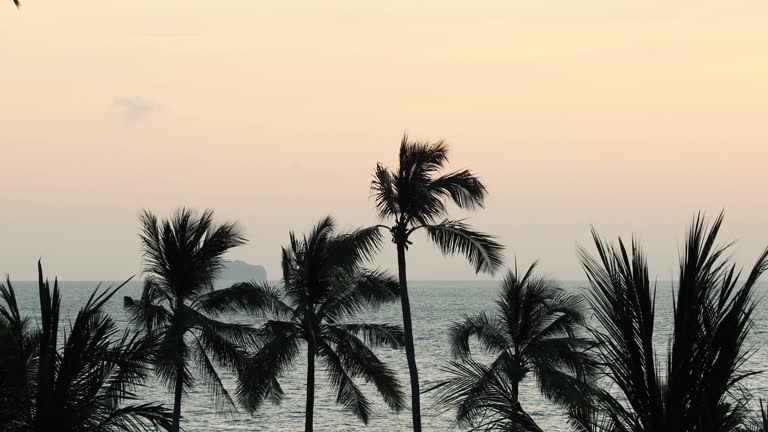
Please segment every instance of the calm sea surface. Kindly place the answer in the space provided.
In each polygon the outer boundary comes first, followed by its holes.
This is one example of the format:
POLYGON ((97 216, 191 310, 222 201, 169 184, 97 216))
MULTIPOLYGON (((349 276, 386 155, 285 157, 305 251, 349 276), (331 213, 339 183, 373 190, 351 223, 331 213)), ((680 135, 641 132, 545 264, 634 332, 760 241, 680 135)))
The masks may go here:
MULTIPOLYGON (((493 310, 499 283, 488 281, 472 281, 440 282, 412 281, 410 286, 417 357, 422 389, 445 377, 441 370, 449 356, 447 333, 450 324, 466 314, 493 310)), ((232 414, 217 413, 202 384, 191 391, 183 402, 184 429, 189 432, 282 431, 302 431, 305 390, 304 356, 300 354, 294 372, 284 377, 282 383, 286 398, 281 406, 267 405, 254 416, 241 412, 232 414)), ((375 406, 371 420, 367 428, 352 415, 334 403, 335 398, 322 370, 318 370, 315 409, 315 429, 319 431, 336 432, 362 430, 374 432, 409 431, 410 412, 395 414, 388 411, 369 385, 362 384, 375 406)), ((521 403, 545 431, 564 432, 569 430, 559 410, 541 398, 533 382, 529 381, 522 384, 521 403)), ((658 287, 657 310, 656 345, 661 354, 665 348, 671 325, 671 284, 660 283, 658 287)), ((97 284, 93 282, 62 282, 62 316, 65 323, 73 316, 97 284)), ((755 319, 757 327, 750 342, 758 346, 757 350, 746 366, 755 370, 768 369, 768 352, 764 346, 764 332, 768 326, 768 301, 763 301, 758 308, 755 319)), ((451 421, 450 415, 441 415, 431 407, 432 400, 429 394, 422 396, 424 430, 443 431, 449 429, 451 421)), ((38 314, 37 283, 19 282, 14 284, 23 312, 38 314)), ((134 282, 123 288, 109 304, 107 310, 121 326, 127 325, 122 306, 122 295, 138 296, 141 284, 134 282)), ((359 317, 358 322, 385 323, 401 323, 400 305, 392 305, 359 317)), ((403 351, 381 350, 379 356, 400 372, 401 382, 407 387, 407 366, 403 351)), ((173 398, 162 385, 153 382, 139 392, 146 400, 164 402, 171 406, 173 398)), ((768 375, 760 374, 748 381, 749 389, 757 396, 768 398, 768 375)), ((581 282, 563 282, 562 286, 579 292, 585 284, 581 282)), ((235 385, 232 377, 225 370, 222 374, 228 389, 234 392, 235 385)), ((764 282, 757 293, 762 299, 768 291, 768 286, 764 282)), ((236 321, 247 321, 247 317, 237 316, 236 321)))

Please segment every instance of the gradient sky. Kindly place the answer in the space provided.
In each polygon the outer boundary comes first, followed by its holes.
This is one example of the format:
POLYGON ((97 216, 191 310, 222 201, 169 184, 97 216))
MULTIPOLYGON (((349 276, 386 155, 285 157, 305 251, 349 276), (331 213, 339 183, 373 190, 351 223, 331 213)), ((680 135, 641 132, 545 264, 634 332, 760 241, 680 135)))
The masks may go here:
MULTIPOLYGON (((637 234, 648 250, 653 273, 661 280, 673 277, 686 223, 697 210, 727 211, 725 236, 738 240, 733 255, 746 266, 768 242, 768 4, 765 0, 725 1, 532 0, 470 1, 433 0, 346 1, 26 0, 21 11, 0 1, 0 270, 18 280, 34 278, 36 259, 42 255, 47 272, 68 280, 119 279, 140 272, 137 213, 144 207, 166 216, 179 205, 214 209, 220 219, 239 219, 251 243, 232 252, 231 257, 265 265, 270 276, 278 276, 279 250, 291 228, 302 233, 324 214, 333 214, 344 228, 376 222, 368 186, 376 161, 393 165, 402 132, 421 139, 446 139, 452 148, 452 168, 472 167, 486 182, 491 195, 486 209, 472 216, 473 225, 498 235, 521 264, 539 258, 543 270, 561 279, 582 279, 575 246, 588 243, 591 224, 607 236, 637 234)), ((412 247, 408 271, 414 279, 471 279, 476 275, 459 259, 445 259, 422 239, 412 247)), ((390 243, 377 263, 389 269, 395 264, 390 243)))

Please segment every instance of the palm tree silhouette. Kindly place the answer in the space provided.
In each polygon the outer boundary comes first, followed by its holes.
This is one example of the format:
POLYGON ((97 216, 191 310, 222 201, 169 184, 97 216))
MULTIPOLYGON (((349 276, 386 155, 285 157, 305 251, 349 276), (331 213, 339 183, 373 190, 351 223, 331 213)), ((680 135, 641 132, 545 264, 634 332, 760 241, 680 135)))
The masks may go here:
POLYGON ((522 408, 519 398, 519 383, 533 375, 542 394, 549 400, 566 407, 580 405, 588 394, 597 369, 588 352, 593 342, 579 333, 585 322, 583 299, 579 296, 566 293, 549 279, 533 276, 535 263, 521 276, 516 270, 508 272, 503 282, 495 313, 491 314, 484 313, 468 316, 451 327, 450 337, 454 359, 447 370, 453 377, 440 382, 427 391, 437 391, 437 403, 447 409, 455 411, 456 418, 455 425, 473 430, 514 430, 538 432, 542 430, 522 408), (495 357, 488 365, 473 359, 470 344, 471 338, 476 338, 482 351, 495 357))
POLYGON ((452 202, 462 209, 471 210, 483 207, 487 189, 474 174, 467 170, 438 175, 447 162, 447 147, 443 141, 433 143, 409 141, 405 135, 400 144, 399 165, 396 171, 390 171, 381 164, 377 165, 371 186, 380 220, 393 220, 393 226, 376 226, 389 231, 396 246, 397 252, 400 294, 403 318, 406 354, 410 378, 413 426, 415 432, 421 432, 421 417, 419 383, 414 344, 410 303, 407 284, 406 263, 406 254, 412 234, 419 230, 425 231, 430 240, 436 244, 444 254, 463 254, 475 268, 477 272, 494 272, 502 263, 502 247, 490 235, 476 231, 462 221, 444 219, 447 215, 447 203, 452 202))
POLYGON ((600 327, 592 330, 597 342, 600 361, 605 365, 607 377, 615 386, 620 395, 603 391, 596 393, 593 408, 574 413, 572 422, 578 431, 608 431, 648 432, 652 431, 719 432, 739 430, 746 416, 747 400, 738 395, 742 380, 752 374, 742 367, 753 350, 745 342, 753 326, 752 317, 755 308, 754 291, 757 280, 768 268, 768 250, 764 251, 742 284, 734 264, 725 255, 729 246, 719 246, 716 241, 723 219, 722 213, 709 228, 700 213, 694 220, 688 233, 680 265, 680 272, 673 312, 673 328, 665 365, 659 365, 653 343, 655 308, 655 290, 650 281, 647 263, 640 247, 633 241, 629 250, 620 239, 617 248, 607 244, 593 231, 597 254, 595 258, 584 250, 580 251, 582 264, 590 281, 589 300, 600 327))
POLYGON ((237 224, 232 222, 219 225, 214 224, 212 211, 208 210, 199 215, 188 209, 179 209, 170 219, 160 223, 152 213, 145 211, 139 216, 142 229, 140 236, 144 254, 144 270, 147 275, 140 300, 125 297, 125 308, 131 315, 132 322, 148 333, 156 333, 160 339, 156 355, 155 372, 174 391, 173 430, 178 432, 180 424, 182 394, 194 384, 190 364, 193 360, 197 364, 217 407, 236 406, 221 381, 216 366, 237 369, 243 357, 243 349, 256 341, 255 330, 247 325, 227 323, 216 319, 220 314, 231 311, 239 303, 259 300, 239 284, 225 290, 213 291, 213 282, 222 268, 224 254, 232 248, 243 244, 245 240, 237 224))
POLYGON ((103 312, 103 307, 125 283, 102 291, 97 287, 80 310, 61 342, 60 319, 61 296, 57 280, 52 287, 43 277, 42 265, 38 263, 38 285, 40 301, 40 328, 31 328, 29 318, 21 316, 12 283, 7 279, 7 286, 0 284, 0 294, 6 305, 0 305, 0 376, 3 382, 0 386, 0 430, 11 432, 46 432, 50 431, 75 432, 114 432, 130 430, 145 431, 171 428, 171 412, 161 405, 150 403, 124 403, 137 401, 135 390, 151 373, 151 362, 157 339, 126 331, 121 333, 112 319, 103 312))
POLYGON ((383 399, 392 410, 399 411, 404 407, 404 394, 394 371, 376 356, 371 347, 388 347, 395 349, 402 347, 402 329, 395 325, 349 322, 353 317, 365 309, 397 300, 397 280, 383 271, 362 269, 361 264, 373 254, 382 239, 376 229, 367 229, 338 234, 333 220, 327 216, 319 222, 308 235, 300 239, 290 233, 290 245, 282 250, 283 283, 281 293, 275 298, 274 291, 264 284, 251 287, 263 292, 262 297, 275 299, 269 307, 277 317, 261 326, 262 345, 251 357, 246 367, 241 370, 240 401, 253 413, 266 399, 278 403, 284 397, 278 379, 293 365, 302 345, 306 344, 307 382, 305 432, 312 432, 315 394, 315 359, 319 358, 324 364, 329 380, 337 395, 336 402, 352 411, 360 420, 367 424, 372 406, 353 379, 359 378, 373 383, 383 399))

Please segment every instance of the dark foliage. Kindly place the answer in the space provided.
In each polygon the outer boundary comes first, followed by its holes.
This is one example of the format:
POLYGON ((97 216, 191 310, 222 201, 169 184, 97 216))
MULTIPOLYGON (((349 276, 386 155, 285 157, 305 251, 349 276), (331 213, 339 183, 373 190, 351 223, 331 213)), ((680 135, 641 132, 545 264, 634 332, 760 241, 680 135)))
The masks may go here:
POLYGON ((184 392, 194 385, 196 376, 201 377, 210 393, 217 408, 236 407, 230 395, 222 382, 216 367, 236 369, 243 357, 243 349, 256 341, 256 332, 250 326, 225 322, 217 319, 222 314, 236 309, 243 304, 261 304, 267 301, 245 284, 237 284, 224 290, 213 290, 213 283, 223 266, 225 252, 246 242, 237 223, 215 224, 211 210, 199 214, 187 209, 180 209, 168 220, 161 222, 147 210, 140 215, 142 230, 140 236, 143 246, 145 279, 141 299, 125 298, 125 307, 137 327, 159 338, 154 367, 156 373, 174 393, 174 429, 179 429, 181 399, 184 392))
POLYGON ((762 254, 743 282, 739 283, 740 275, 726 254, 728 246, 718 246, 717 238, 722 222, 721 214, 709 228, 700 215, 694 221, 688 233, 680 265, 680 274, 674 306, 674 326, 665 365, 659 364, 653 344, 655 306, 655 288, 650 281, 648 269, 643 253, 634 240, 629 251, 620 239, 617 248, 607 245, 594 233, 597 257, 581 251, 582 262, 591 285, 589 299, 601 328, 593 331, 599 345, 599 353, 608 378, 621 395, 601 391, 591 410, 575 413, 574 422, 581 430, 646 432, 659 431, 703 432, 730 432, 738 429, 745 421, 747 399, 739 392, 742 381, 752 374, 744 368, 744 363, 753 350, 745 341, 753 325, 751 320, 755 306, 754 293, 755 283, 768 266, 768 250, 762 254))
POLYGON ((55 280, 52 288, 43 278, 42 268, 39 264, 40 327, 33 329, 28 318, 21 316, 13 287, 8 280, 6 286, 0 285, 0 294, 6 305, 0 305, 0 430, 7 431, 115 432, 144 431, 171 428, 171 413, 161 405, 137 402, 136 388, 151 374, 151 360, 157 341, 152 337, 142 337, 128 331, 120 332, 111 318, 102 311, 104 305, 124 284, 101 291, 97 288, 82 307, 66 334, 60 328, 60 290, 55 280))
POLYGON ((759 403, 760 409, 758 414, 753 418, 743 427, 742 432, 768 432, 768 410, 763 403, 761 399, 759 403))
POLYGON ((336 402, 348 409, 366 424, 371 415, 371 405, 356 383, 356 378, 373 384, 392 411, 400 411, 404 406, 402 390, 393 370, 376 356, 371 348, 386 347, 396 349, 402 347, 402 331, 398 326, 349 321, 366 309, 397 300, 397 280, 380 270, 366 270, 361 266, 381 240, 377 230, 359 230, 348 233, 337 233, 332 218, 325 218, 306 236, 300 239, 291 232, 290 245, 282 251, 283 283, 279 292, 265 285, 252 285, 250 289, 272 299, 268 306, 247 309, 263 312, 267 310, 273 318, 260 327, 262 343, 241 372, 241 384, 238 392, 241 402, 252 413, 267 400, 278 404, 284 395, 279 383, 282 375, 294 366, 296 358, 305 345, 308 360, 306 430, 312 430, 314 395, 314 362, 316 357, 322 362, 329 381, 336 393, 336 402))
POLYGON ((583 335, 585 322, 583 298, 565 292, 550 280, 533 276, 534 264, 523 275, 511 270, 504 279, 495 312, 465 316, 464 320, 452 326, 450 336, 454 360, 446 371, 452 376, 426 391, 435 391, 438 405, 456 415, 455 425, 472 430, 492 431, 497 430, 542 431, 525 411, 519 398, 519 383, 532 376, 544 397, 560 406, 575 409, 583 405, 594 390, 592 385, 598 370, 588 351, 594 343, 583 335), (475 338, 483 352, 495 356, 491 364, 483 364, 472 357, 470 341, 475 338))

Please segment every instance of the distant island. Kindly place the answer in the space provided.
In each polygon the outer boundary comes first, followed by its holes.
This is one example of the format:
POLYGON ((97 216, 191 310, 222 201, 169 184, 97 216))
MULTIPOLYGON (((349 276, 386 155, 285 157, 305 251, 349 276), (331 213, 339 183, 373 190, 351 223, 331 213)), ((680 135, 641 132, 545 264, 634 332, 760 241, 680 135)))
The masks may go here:
POLYGON ((226 281, 247 281, 251 280, 262 281, 267 281, 266 269, 260 265, 253 265, 240 260, 235 260, 233 261, 224 261, 224 267, 219 277, 219 279, 226 281))

